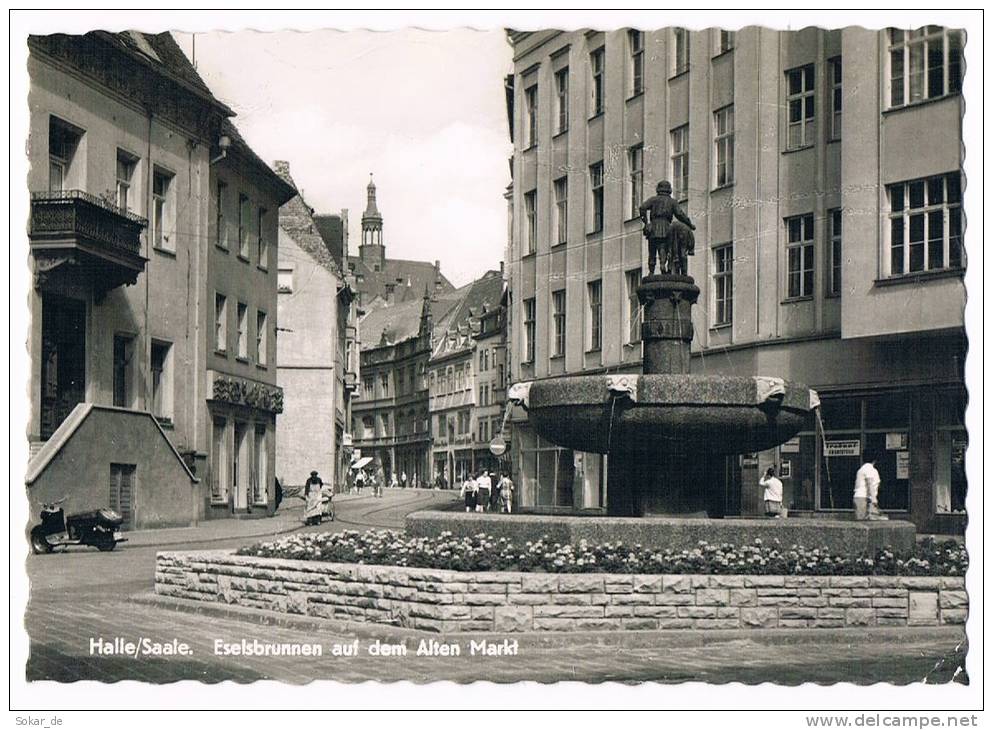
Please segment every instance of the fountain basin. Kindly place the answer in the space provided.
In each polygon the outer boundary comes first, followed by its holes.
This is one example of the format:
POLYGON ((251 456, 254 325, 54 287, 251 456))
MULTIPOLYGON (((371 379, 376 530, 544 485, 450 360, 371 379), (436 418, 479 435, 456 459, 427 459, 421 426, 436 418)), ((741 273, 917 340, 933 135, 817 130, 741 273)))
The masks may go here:
POLYGON ((647 458, 663 453, 706 454, 735 454, 761 451, 783 443, 809 424, 809 415, 819 403, 815 392, 802 385, 768 377, 644 374, 563 377, 530 383, 525 394, 529 420, 539 434, 558 445, 586 452, 623 454, 647 458))

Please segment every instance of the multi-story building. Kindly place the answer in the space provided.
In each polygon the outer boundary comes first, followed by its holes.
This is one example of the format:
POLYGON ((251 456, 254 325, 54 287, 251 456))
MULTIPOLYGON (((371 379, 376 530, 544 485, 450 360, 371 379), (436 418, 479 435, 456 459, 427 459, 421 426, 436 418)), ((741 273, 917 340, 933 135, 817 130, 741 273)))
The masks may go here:
POLYGON ((199 318, 205 338, 209 446, 205 508, 207 517, 225 517, 234 514, 268 515, 274 508, 277 443, 276 415, 283 411, 283 394, 277 383, 277 233, 280 205, 297 194, 291 183, 280 178, 251 149, 230 121, 225 120, 221 128, 228 145, 211 160, 207 260, 206 298, 199 318))
MULTIPOLYGON (((278 378, 284 394, 284 412, 279 421, 279 446, 276 457, 276 473, 284 485, 303 485, 311 470, 318 470, 326 484, 344 485, 350 460, 346 436, 350 419, 350 398, 357 382, 357 358, 355 354, 355 295, 341 265, 347 244, 325 240, 310 207, 299 193, 279 209, 278 309, 280 326, 278 341, 278 378)), ((288 184, 293 185, 288 162, 278 161, 274 166, 288 184)))
POLYGON ((428 365, 429 406, 432 437, 432 477, 436 484, 442 476, 445 483, 455 486, 469 474, 481 468, 495 467, 488 449, 492 420, 504 397, 498 388, 497 375, 503 371, 496 361, 503 344, 500 314, 503 285, 501 271, 489 271, 483 277, 456 291, 454 305, 435 325, 434 347, 428 365))
MULTIPOLYGON (((929 532, 959 531, 964 527, 964 323, 961 98, 963 32, 931 25, 920 29, 775 31, 766 28, 593 32, 510 32, 515 67, 509 109, 514 147, 509 279, 511 290, 511 377, 515 380, 641 369, 640 316, 636 292, 647 256, 637 206, 666 178, 698 227, 690 271, 702 293, 694 315, 693 372, 777 375, 808 384, 820 392, 826 440, 810 429, 775 450, 714 465, 715 478, 726 481, 726 514, 758 512, 758 471, 777 462, 784 473, 787 503, 795 512, 842 513, 851 509, 853 476, 864 450, 877 453, 882 477, 881 507, 929 532)), ((513 453, 522 504, 530 510, 601 510, 608 485, 602 456, 566 453, 536 437, 518 411, 513 453)))
POLYGON ((349 270, 354 274, 360 308, 368 312, 379 307, 419 300, 425 291, 436 296, 444 296, 454 291, 454 287, 441 272, 439 260, 433 263, 401 259, 387 258, 385 240, 383 235, 384 219, 377 206, 376 187, 370 176, 370 181, 367 187, 367 206, 361 218, 362 237, 358 249, 358 256, 347 256, 349 270))
POLYGON ((371 460, 369 468, 388 483, 395 474, 398 480, 406 473, 409 486, 426 484, 430 477, 431 434, 429 424, 429 403, 426 370, 432 351, 433 322, 444 316, 455 303, 455 298, 431 298, 426 291, 422 299, 374 309, 359 320, 359 329, 362 340, 360 356, 361 384, 355 395, 352 409, 353 441, 358 458, 371 460))
MULTIPOLYGON (((126 528, 189 524, 213 512, 210 486, 223 473, 230 508, 271 507, 272 496, 260 474, 271 472, 273 419, 281 400, 270 373, 257 368, 250 339, 260 312, 273 314, 262 330, 268 361, 274 360, 275 273, 258 270, 258 261, 234 262, 216 249, 211 192, 225 178, 233 195, 249 195, 249 251, 275 239, 275 217, 258 214, 261 209, 274 212, 290 192, 255 156, 226 119, 234 113, 214 97, 169 34, 92 32, 82 36, 33 36, 29 39, 30 187, 32 194, 29 240, 34 281, 30 303, 31 413, 28 428, 32 454, 26 479, 32 504, 67 496, 69 511, 109 506, 123 513, 126 528), (242 441, 251 444, 222 454, 214 448, 211 414, 222 412, 243 424, 242 441), (225 288, 231 297, 222 319, 216 316, 216 292, 225 288), (215 325, 222 330, 230 359, 217 356, 215 325), (245 339, 248 362, 237 362, 245 339), (247 309, 243 328, 238 301, 247 309)), ((236 216, 235 207, 225 206, 226 215, 236 216)))

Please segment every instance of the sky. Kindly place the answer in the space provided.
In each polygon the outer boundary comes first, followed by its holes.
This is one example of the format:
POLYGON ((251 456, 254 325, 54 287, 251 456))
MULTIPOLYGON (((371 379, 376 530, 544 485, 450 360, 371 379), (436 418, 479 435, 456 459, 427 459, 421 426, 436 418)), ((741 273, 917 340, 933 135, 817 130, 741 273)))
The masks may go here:
MULTIPOLYGON (((441 32, 410 29, 390 32, 358 31, 259 32, 253 31, 196 33, 195 58, 197 69, 216 96, 238 113, 233 121, 256 152, 270 164, 276 159, 289 161, 291 175, 309 205, 321 214, 349 210, 350 253, 357 255, 370 172, 374 174, 387 257, 441 262, 442 271, 457 287, 498 266, 506 246, 507 210, 503 194, 510 180, 508 162, 511 152, 502 79, 512 71, 512 54, 503 31, 454 30, 441 32)), ((193 38, 189 33, 173 32, 186 54, 193 58, 193 38)))

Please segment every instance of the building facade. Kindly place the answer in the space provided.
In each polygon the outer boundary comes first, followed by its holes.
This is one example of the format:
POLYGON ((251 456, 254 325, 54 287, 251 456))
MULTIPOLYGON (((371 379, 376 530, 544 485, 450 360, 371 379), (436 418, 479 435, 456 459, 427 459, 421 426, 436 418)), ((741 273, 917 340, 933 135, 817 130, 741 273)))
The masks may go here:
POLYGON ((503 343, 500 313, 503 290, 502 272, 489 271, 481 278, 458 290, 454 305, 435 327, 435 344, 428 364, 429 406, 432 437, 432 477, 435 483, 456 487, 468 476, 482 469, 494 469, 499 467, 489 450, 490 433, 503 399, 497 380, 504 369, 495 362, 503 343))
POLYGON ((359 320, 362 342, 360 356, 361 383, 352 406, 353 440, 357 457, 371 459, 369 468, 388 485, 395 476, 399 482, 405 474, 408 486, 422 486, 430 479, 431 435, 428 420, 427 364, 432 352, 433 318, 443 316, 452 305, 450 300, 433 301, 427 294, 420 300, 374 309, 359 320))
MULTIPOLYGON (((268 435, 280 398, 267 376, 234 364, 222 365, 206 354, 213 349, 214 283, 240 278, 214 252, 210 198, 220 170, 259 206, 275 212, 285 193, 279 180, 255 159, 228 120, 234 113, 216 100, 168 33, 154 35, 132 32, 30 37, 29 42, 30 175, 31 217, 28 235, 34 279, 30 308, 31 411, 28 432, 32 455, 26 480, 32 505, 68 495, 68 511, 110 506, 123 514, 126 529, 191 524, 212 513, 209 486, 218 469, 212 462, 211 411, 216 405, 260 415, 268 435)), ((274 314, 275 281, 257 273, 253 262, 254 292, 245 304, 274 314)), ((232 454, 227 473, 244 475, 238 486, 248 490, 258 463, 271 464, 271 444, 263 444, 266 461, 232 454)), ((263 504, 258 493, 244 503, 263 504)))
POLYGON ((271 515, 276 506, 274 485, 278 437, 276 416, 282 412, 284 394, 277 382, 277 296, 279 207, 297 194, 293 185, 277 176, 249 147, 232 123, 226 120, 221 127, 229 145, 211 160, 207 262, 207 296, 201 312, 201 332, 205 333, 207 424, 210 436, 207 455, 209 493, 204 496, 207 517, 227 517, 233 514, 271 515))
MULTIPOLYGON (((342 250, 321 235, 311 208, 299 194, 279 208, 278 314, 280 326, 278 339, 278 380, 284 394, 284 411, 279 423, 279 447, 276 457, 276 474, 284 486, 302 486, 312 470, 317 470, 326 483, 342 487, 346 482, 350 458, 346 436, 349 432, 351 394, 357 381, 357 367, 354 345, 355 296, 348 279, 341 268, 342 250)), ((288 184, 293 185, 288 162, 278 161, 274 166, 288 184)))
MULTIPOLYGON (((702 292, 694 313, 693 372, 778 376, 808 384, 820 392, 826 440, 809 429, 777 449, 714 464, 714 477, 726 483, 725 515, 759 513, 758 473, 772 463, 782 468, 787 503, 795 513, 850 515, 854 472, 864 451, 877 453, 883 482, 880 504, 892 516, 913 520, 923 532, 960 532, 965 525, 964 251, 961 203, 962 32, 930 25, 922 29, 773 31, 765 28, 593 32, 510 32, 515 69, 508 98, 514 152, 509 266, 511 378, 517 382, 580 373, 641 371, 640 315, 636 293, 647 257, 637 206, 666 178, 698 228, 689 270, 702 292)), ((534 436, 520 410, 515 413, 513 460, 523 507, 538 511, 601 511, 607 486, 603 456, 566 452, 534 436)))

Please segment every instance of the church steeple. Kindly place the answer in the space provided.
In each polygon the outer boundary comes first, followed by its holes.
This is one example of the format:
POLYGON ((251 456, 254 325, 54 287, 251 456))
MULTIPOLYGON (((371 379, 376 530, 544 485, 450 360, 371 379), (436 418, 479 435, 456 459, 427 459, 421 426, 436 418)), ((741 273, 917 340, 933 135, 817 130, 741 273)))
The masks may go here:
POLYGON ((376 198, 376 186, 372 179, 372 173, 370 173, 370 180, 367 186, 367 205, 361 220, 362 236, 359 250, 360 260, 375 271, 382 271, 385 258, 385 246, 382 239, 383 218, 377 207, 376 198))

